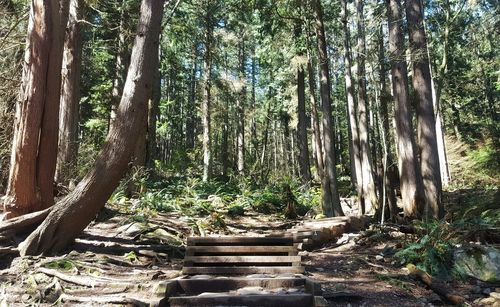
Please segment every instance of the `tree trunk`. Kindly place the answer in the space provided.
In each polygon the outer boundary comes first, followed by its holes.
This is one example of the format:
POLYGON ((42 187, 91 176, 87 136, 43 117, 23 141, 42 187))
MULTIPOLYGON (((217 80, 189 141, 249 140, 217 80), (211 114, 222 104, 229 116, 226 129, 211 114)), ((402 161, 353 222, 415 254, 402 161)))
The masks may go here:
POLYGON ((340 216, 344 215, 340 203, 340 199, 338 191, 336 174, 335 153, 335 141, 333 133, 333 126, 332 111, 330 91, 330 83, 329 64, 325 32, 323 21, 323 14, 320 0, 312 0, 315 23, 315 27, 317 40, 317 46, 319 57, 320 90, 321 96, 323 115, 323 127, 325 163, 325 178, 323 186, 323 194, 327 193, 325 184, 328 183, 330 190, 330 197, 323 196, 323 208, 325 216, 340 216))
POLYGON ((397 146, 402 200, 405 216, 415 218, 419 216, 419 207, 421 207, 423 200, 421 196, 422 191, 420 170, 418 166, 412 123, 411 109, 408 94, 408 81, 407 68, 405 60, 404 38, 401 5, 400 0, 386 0, 389 31, 389 49, 390 53, 393 94, 395 102, 395 123, 397 138, 397 146))
POLYGON ((29 20, 27 41, 20 99, 16 109, 15 131, 11 157, 11 165, 6 196, 3 201, 7 219, 13 217, 50 207, 53 203, 54 187, 54 178, 57 160, 59 105, 61 89, 61 70, 64 45, 64 30, 67 21, 69 8, 68 1, 53 1, 32 1, 29 20))
POLYGON ((369 130, 369 103, 367 97, 365 64, 366 54, 364 26, 363 0, 356 0, 357 14, 358 42, 357 55, 358 61, 357 65, 358 89, 358 112, 357 116, 358 122, 360 148, 362 184, 363 182, 361 199, 362 213, 374 213, 374 209, 378 207, 373 174, 373 163, 370 149, 369 130))
POLYGON ((62 82, 60 108, 59 129, 59 150, 57 158, 56 178, 56 182, 67 186, 70 180, 75 177, 78 147, 78 126, 79 116, 80 82, 81 60, 82 39, 78 20, 80 19, 82 6, 81 0, 70 0, 69 16, 64 45, 64 49, 62 69, 62 82))
POLYGON ((212 54, 213 26, 212 14, 210 4, 209 0, 206 8, 207 12, 205 18, 205 43, 204 66, 204 94, 202 106, 202 116, 203 136, 202 140, 203 146, 203 181, 207 182, 211 175, 212 158, 211 155, 211 105, 212 101, 211 92, 211 86, 212 54))
POLYGON ((310 99, 313 134, 314 146, 316 154, 316 166, 318 174, 320 178, 324 177, 324 165, 323 148, 321 138, 321 132, 318 112, 317 108, 317 104, 315 83, 314 72, 312 64, 312 59, 308 53, 308 70, 309 92, 310 99))
POLYGON ((194 149, 195 145, 195 127, 196 123, 195 119, 196 109, 196 87, 197 85, 196 76, 198 69, 198 55, 197 44, 195 44, 193 48, 193 55, 191 72, 190 77, 189 97, 187 109, 186 124, 186 149, 194 149))
POLYGON ((117 30, 116 54, 115 57, 115 67, 113 85, 111 96, 111 101, 109 123, 109 128, 111 127, 116 117, 116 112, 122 96, 123 88, 125 80, 126 66, 127 51, 126 50, 126 36, 125 21, 127 17, 126 4, 127 0, 122 0, 120 6, 120 18, 117 30))
POLYGON ((389 216, 393 221, 397 214, 398 210, 397 206, 396 193, 395 194, 396 189, 395 174, 397 174, 397 169, 394 163, 394 159, 390 146, 393 142, 389 120, 390 117, 388 105, 391 98, 387 88, 386 77, 387 70, 386 67, 384 51, 385 49, 384 45, 383 28, 381 23, 379 31, 379 67, 380 89, 381 90, 380 97, 380 116, 382 123, 382 128, 380 132, 383 145, 383 179, 386 198, 389 209, 389 216))
POLYGON ((426 207, 425 213, 432 216, 437 219, 443 218, 444 214, 444 209, 441 202, 442 187, 440 169, 436 132, 436 124, 432 97, 431 78, 429 66, 429 59, 427 55, 427 45, 423 20, 423 9, 420 0, 406 0, 406 12, 409 34, 410 46, 412 54, 413 70, 413 86, 417 99, 418 142, 420 151, 420 163, 423 182, 426 207))
MULTIPOLYGON (((308 183, 312 180, 310 168, 309 151, 307 135, 307 121, 305 95, 305 73, 303 65, 299 64, 297 68, 297 96, 298 100, 297 109, 297 115, 298 119, 297 128, 297 135, 299 154, 299 161, 300 177, 303 183, 308 183)), ((301 22, 297 22, 295 26, 295 38, 298 50, 298 56, 301 57, 304 55, 300 47, 300 41, 302 29, 301 28, 301 22)))
POLYGON ((161 80, 162 78, 160 69, 161 57, 161 47, 160 47, 157 61, 155 65, 152 93, 151 99, 149 101, 148 113, 147 134, 146 164, 147 167, 151 169, 155 167, 155 161, 158 155, 157 136, 157 124, 160 114, 161 86, 161 80))
POLYGON ((237 170, 239 175, 244 175, 245 171, 245 115, 246 93, 246 73, 245 69, 246 63, 245 46, 245 42, 243 37, 239 45, 239 75, 241 86, 240 92, 238 93, 237 104, 236 109, 237 107, 237 170))
POLYGON ((20 255, 28 255, 47 254, 64 249, 95 217, 97 213, 101 210, 127 170, 138 137, 137 130, 147 121, 147 103, 153 84, 153 75, 147 72, 154 71, 155 60, 158 56, 159 35, 163 13, 163 1, 153 0, 143 0, 137 34, 132 51, 131 62, 124 89, 124 93, 117 112, 116 124, 112 126, 102 150, 94 166, 72 192, 56 204, 42 224, 20 244, 20 255))
POLYGON ((352 75, 351 71, 352 63, 348 22, 347 1, 343 0, 342 7, 342 15, 344 31, 344 47, 345 81, 347 101, 349 136, 350 134, 349 144, 351 164, 351 175, 352 183, 355 185, 358 197, 358 203, 361 213, 363 195, 362 168, 360 150, 360 146, 357 113, 357 101, 356 101, 354 85, 352 81, 352 75))

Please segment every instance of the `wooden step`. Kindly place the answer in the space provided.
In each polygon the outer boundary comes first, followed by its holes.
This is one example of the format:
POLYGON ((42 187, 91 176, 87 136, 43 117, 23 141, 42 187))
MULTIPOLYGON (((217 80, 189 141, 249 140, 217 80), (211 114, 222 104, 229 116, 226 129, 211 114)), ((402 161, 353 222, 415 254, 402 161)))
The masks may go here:
POLYGON ((177 290, 180 294, 192 296, 193 295, 197 295, 204 292, 226 292, 235 290, 246 287, 261 287, 265 289, 286 288, 293 288, 304 287, 306 283, 305 278, 262 278, 240 277, 234 277, 230 278, 191 279, 179 279, 177 282, 177 290))
POLYGON ((286 273, 301 274, 305 272, 304 267, 298 266, 245 266, 240 267, 230 266, 215 266, 195 267, 185 266, 182 272, 186 275, 218 274, 235 275, 260 274, 282 274, 286 273))
POLYGON ((188 263, 300 263, 302 257, 298 256, 186 256, 184 260, 185 264, 188 263))
POLYGON ((262 295, 236 295, 216 294, 212 296, 196 296, 174 297, 169 299, 170 306, 175 307, 190 307, 195 306, 199 307, 204 306, 249 306, 272 307, 287 307, 294 306, 298 307, 303 306, 313 306, 314 302, 314 297, 310 294, 301 293, 299 294, 284 294, 262 295))
POLYGON ((290 238, 276 237, 231 237, 227 236, 225 237, 188 237, 187 242, 187 246, 198 246, 203 245, 220 246, 237 245, 241 246, 244 245, 259 245, 263 246, 272 245, 278 246, 279 245, 284 245, 293 246, 293 242, 290 238))
POLYGON ((205 254, 241 254, 264 253, 270 254, 275 253, 290 253, 295 251, 297 247, 291 246, 187 246, 186 251, 186 255, 205 254))

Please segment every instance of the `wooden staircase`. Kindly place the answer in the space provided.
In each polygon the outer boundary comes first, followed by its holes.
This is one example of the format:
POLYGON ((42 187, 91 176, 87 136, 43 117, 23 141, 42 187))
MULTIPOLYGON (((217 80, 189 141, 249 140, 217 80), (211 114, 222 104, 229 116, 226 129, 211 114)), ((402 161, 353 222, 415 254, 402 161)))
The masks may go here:
POLYGON ((191 237, 188 238, 183 270, 184 276, 171 282, 165 289, 166 299, 162 301, 164 306, 270 306, 325 306, 325 302, 321 295, 321 287, 303 275, 304 269, 301 265, 301 257, 297 255, 297 245, 291 237, 191 237))

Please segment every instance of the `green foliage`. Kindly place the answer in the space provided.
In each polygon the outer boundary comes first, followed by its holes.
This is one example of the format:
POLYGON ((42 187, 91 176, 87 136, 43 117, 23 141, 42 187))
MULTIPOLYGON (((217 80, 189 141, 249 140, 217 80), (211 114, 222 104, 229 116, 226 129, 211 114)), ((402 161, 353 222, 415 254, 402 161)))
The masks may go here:
POLYGON ((61 260, 56 260, 48 262, 44 265, 45 267, 53 269, 57 269, 61 270, 70 271, 76 268, 76 264, 73 261, 65 259, 59 259, 61 260))
POLYGON ((449 239, 449 227, 446 223, 434 221, 426 224, 417 223, 415 226, 423 235, 420 239, 407 245, 404 249, 396 253, 395 257, 401 261, 401 264, 407 264, 411 263, 432 275, 445 279, 449 279, 452 275, 453 263, 453 246, 449 239))
POLYGON ((243 216, 245 213, 245 209, 243 206, 236 204, 237 205, 233 205, 228 208, 228 215, 233 217, 238 216, 243 216))

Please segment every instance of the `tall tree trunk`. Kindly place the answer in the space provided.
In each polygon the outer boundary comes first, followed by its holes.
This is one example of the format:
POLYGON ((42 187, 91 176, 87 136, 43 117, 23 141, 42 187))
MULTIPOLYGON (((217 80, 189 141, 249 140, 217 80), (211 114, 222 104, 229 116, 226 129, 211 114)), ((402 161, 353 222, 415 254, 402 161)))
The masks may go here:
POLYGON ((54 203, 54 180, 57 158, 59 111, 59 107, 61 88, 61 70, 64 45, 64 31, 68 16, 69 5, 68 0, 31 1, 31 5, 22 82, 20 93, 20 100, 16 108, 15 132, 12 149, 9 179, 6 195, 3 200, 4 208, 7 218, 14 217, 49 207, 54 203))
POLYGON ((315 26, 319 59, 320 89, 323 114, 323 127, 325 163, 325 174, 324 178, 327 178, 323 185, 323 208, 325 216, 339 216, 344 215, 341 207, 336 175, 335 150, 335 141, 333 133, 333 125, 331 100, 330 91, 330 83, 329 64, 325 32, 323 21, 323 14, 320 0, 312 0, 312 5, 315 22, 315 26), (330 197, 325 197, 327 190, 325 184, 327 183, 330 188, 330 197))
POLYGON ((344 51, 345 81, 347 101, 349 135, 350 135, 349 144, 351 164, 351 178, 354 185, 355 185, 358 197, 358 204, 361 212, 362 205, 361 201, 363 197, 363 191, 361 155, 358 124, 357 113, 357 104, 351 70, 352 63, 348 22, 347 1, 343 0, 342 5, 342 14, 344 33, 344 51))
POLYGON ((397 138, 397 146, 402 200, 405 216, 415 218, 419 216, 419 209, 424 201, 421 195, 423 189, 421 181, 421 175, 418 163, 413 132, 411 110, 408 94, 408 81, 407 68, 405 58, 404 38, 401 3, 400 0, 386 0, 389 31, 389 47, 391 63, 391 69, 393 93, 395 102, 395 123, 397 138))
POLYGON ((239 76, 241 84, 241 88, 238 94, 237 103, 237 169, 239 175, 244 175, 245 171, 245 115, 246 93, 246 71, 245 67, 246 65, 245 42, 243 37, 239 45, 239 76))
MULTIPOLYGON (((297 135, 299 154, 299 161, 300 177, 303 182, 308 183, 312 180, 310 168, 309 149, 307 135, 307 121, 305 95, 305 73, 303 65, 301 63, 297 68, 297 96, 298 100, 297 109, 297 115, 298 119, 297 128, 297 135)), ((298 52, 298 56, 302 57, 304 52, 301 50, 300 43, 302 29, 301 28, 301 22, 297 22, 295 25, 295 36, 298 52)))
POLYGON ((27 255, 47 254, 63 250, 94 218, 97 213, 101 210, 127 170, 138 136, 137 129, 147 121, 147 103, 153 84, 153 75, 147 72, 154 71, 158 52, 159 37, 164 1, 154 0, 143 0, 137 34, 132 51, 131 62, 124 89, 124 93, 117 112, 116 124, 112 126, 102 150, 98 157, 94 166, 73 191, 54 206, 41 225, 20 244, 20 254, 27 255))
POLYGON ((152 93, 151 99, 149 101, 148 112, 147 135, 146 163, 146 167, 153 169, 155 166, 155 161, 158 155, 157 134, 157 125, 160 114, 161 86, 161 80, 162 78, 160 69, 161 57, 161 47, 159 47, 157 63, 156 61, 155 66, 152 93))
POLYGON ((204 94, 202 106, 202 116, 203 136, 202 140, 203 146, 203 181, 207 182, 211 175, 212 158, 211 155, 211 105, 212 101, 211 92, 212 79, 211 81, 212 59, 212 54, 213 26, 213 21, 211 4, 211 0, 208 0, 206 9, 205 24, 205 43, 204 66, 204 94))
POLYGON ((81 56, 82 40, 79 21, 81 15, 82 5, 81 0, 70 0, 69 17, 66 32, 64 47, 62 70, 62 82, 60 108, 59 129, 59 149, 57 159, 56 178, 56 182, 66 185, 69 183, 70 179, 75 177, 77 153, 78 149, 78 131, 79 111, 80 89, 81 56))
POLYGON ((383 27, 381 23, 379 30, 379 62, 380 94, 380 116, 382 123, 382 128, 380 132, 383 144, 383 179, 386 198, 389 210, 389 217, 394 220, 397 215, 398 210, 396 196, 396 186, 395 177, 397 173, 397 169, 394 163, 394 157, 391 150, 391 145, 393 142, 389 120, 389 110, 388 106, 391 96, 387 88, 386 75, 387 71, 384 52, 385 48, 384 44, 383 27))
POLYGON ((313 69, 312 59, 308 52, 308 65, 307 63, 308 73, 309 91, 310 101, 313 132, 313 141, 316 154, 316 161, 315 161, 318 174, 320 178, 324 178, 324 167, 323 148, 321 138, 321 132, 318 112, 317 110, 316 89, 315 84, 316 84, 314 75, 315 73, 313 69))
POLYGON ((189 97, 187 109, 186 124, 186 149, 194 149, 195 145, 195 127, 196 123, 195 119, 196 109, 196 87, 197 85, 196 76, 198 69, 198 55, 197 44, 194 44, 193 51, 192 67, 191 68, 190 80, 189 97))
POLYGON ((126 6, 127 0, 122 0, 120 6, 120 18, 117 30, 116 55, 115 56, 115 67, 112 91, 111 96, 111 102, 109 120, 109 130, 112 125, 116 116, 117 109, 120 102, 123 90, 124 82, 125 82, 127 50, 126 49, 126 37, 125 20, 128 19, 126 6))
POLYGON ((360 149, 362 182, 363 183, 361 199, 362 213, 373 213, 378 206, 373 175, 373 163, 370 149, 369 130, 369 103, 367 97, 365 63, 366 55, 363 4, 363 0, 356 0, 357 14, 358 42, 357 55, 358 61, 357 65, 358 89, 358 122, 360 149))
POLYGON ((410 46, 412 54, 413 70, 413 86, 417 99, 418 142, 420 151, 420 163, 423 182, 426 207, 425 215, 431 215, 437 219, 443 218, 444 214, 444 210, 441 200, 442 187, 439 160, 439 154, 437 145, 436 124, 432 97, 431 78, 429 66, 429 59, 427 55, 427 45, 425 31, 423 23, 423 8, 420 0, 406 0, 406 12, 409 34, 410 46))
POLYGON ((256 102, 257 77, 256 66, 257 66, 256 62, 255 53, 255 46, 252 55, 252 95, 251 100, 252 114, 253 114, 251 122, 251 133, 252 153, 253 163, 257 162, 258 156, 257 158, 258 147, 259 145, 257 135, 257 123, 255 119, 255 114, 257 109, 256 102))

